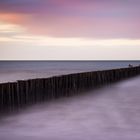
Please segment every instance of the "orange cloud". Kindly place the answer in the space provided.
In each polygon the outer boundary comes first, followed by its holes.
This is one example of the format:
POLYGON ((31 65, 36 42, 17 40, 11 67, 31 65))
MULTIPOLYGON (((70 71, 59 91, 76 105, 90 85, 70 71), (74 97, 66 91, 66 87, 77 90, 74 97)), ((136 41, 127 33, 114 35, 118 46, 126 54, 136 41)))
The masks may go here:
POLYGON ((0 13, 0 21, 8 22, 13 23, 18 23, 16 24, 20 23, 23 23, 25 19, 26 15, 25 14, 11 13, 0 13))

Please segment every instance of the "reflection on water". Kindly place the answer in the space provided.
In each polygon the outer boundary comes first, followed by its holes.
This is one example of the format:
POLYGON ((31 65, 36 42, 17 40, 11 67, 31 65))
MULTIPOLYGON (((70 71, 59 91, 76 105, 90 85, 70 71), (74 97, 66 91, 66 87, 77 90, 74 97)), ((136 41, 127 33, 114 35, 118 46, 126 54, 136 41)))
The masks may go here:
POLYGON ((140 79, 139 77, 132 79, 115 84, 114 84, 105 88, 99 89, 95 91, 88 92, 81 96, 77 96, 73 97, 60 99, 50 102, 46 104, 36 105, 25 110, 20 113, 14 115, 10 115, 4 118, 0 122, 0 140, 139 140, 140 138, 140 86, 140 79))

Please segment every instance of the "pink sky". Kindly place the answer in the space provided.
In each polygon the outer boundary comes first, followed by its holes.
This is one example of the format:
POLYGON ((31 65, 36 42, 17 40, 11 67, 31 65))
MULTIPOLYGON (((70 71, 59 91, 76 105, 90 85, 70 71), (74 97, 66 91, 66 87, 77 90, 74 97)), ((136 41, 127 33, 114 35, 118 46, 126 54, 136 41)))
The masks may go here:
POLYGON ((29 32, 38 34, 44 34, 54 36, 73 37, 77 37, 111 38, 139 38, 140 34, 138 30, 140 23, 140 0, 21 0, 4 0, 0 5, 0 15, 7 14, 12 14, 4 20, 11 22, 16 22, 16 20, 12 17, 17 15, 17 22, 29 30, 29 32))
MULTIPOLYGON (((54 38, 54 42, 60 38, 60 45, 72 43, 65 40, 66 39, 71 39, 77 40, 75 44, 73 43, 71 47, 73 47, 77 45, 80 46, 80 41, 78 45, 78 39, 83 39, 87 41, 87 44, 92 41, 90 46, 95 44, 93 42, 105 40, 109 41, 109 39, 112 44, 111 40, 114 39, 119 41, 120 39, 123 41, 116 43, 116 46, 119 45, 123 47, 124 43, 126 48, 128 46, 126 40, 133 41, 134 45, 138 47, 140 42, 140 33, 139 29, 140 25, 140 0, 4 0, 0 2, 0 44, 7 47, 13 46, 19 44, 19 38, 24 36, 24 40, 20 41, 20 45, 25 46, 31 45, 28 41, 32 38, 31 42, 34 46, 33 38, 37 39, 38 38, 47 42, 47 38, 54 38), (135 39, 138 42, 134 42, 135 39)), ((50 44, 46 44, 46 50, 50 44)), ((52 43, 51 46, 56 46, 56 45, 52 43)), ((98 45, 102 48, 104 46, 98 45)), ((41 46, 41 42, 38 46, 41 46)), ((110 44, 105 44, 106 46, 110 44)))

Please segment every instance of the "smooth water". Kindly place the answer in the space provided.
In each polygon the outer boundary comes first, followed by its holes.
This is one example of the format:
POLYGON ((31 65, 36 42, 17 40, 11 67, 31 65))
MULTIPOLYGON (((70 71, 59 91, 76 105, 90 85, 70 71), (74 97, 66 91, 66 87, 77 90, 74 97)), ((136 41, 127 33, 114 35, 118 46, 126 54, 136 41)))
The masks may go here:
POLYGON ((0 140, 139 140, 140 138, 140 80, 140 76, 135 78, 131 79, 114 84, 107 86, 103 88, 87 92, 81 95, 67 98, 63 98, 52 101, 45 104, 36 105, 29 108, 17 114, 10 115, 0 120, 0 140))
POLYGON ((0 83, 5 82, 10 82, 18 80, 30 79, 37 78, 43 78, 50 77, 56 75, 60 75, 73 73, 82 72, 92 71, 110 69, 117 68, 128 67, 129 64, 131 64, 135 66, 140 65, 140 61, 0 61, 0 83))
MULTIPOLYGON (((140 76, 135 78, 131 79, 107 86, 103 88, 96 90, 86 92, 81 95, 67 98, 63 98, 51 101, 44 104, 40 104, 32 106, 20 111, 20 112, 3 117, 0 118, 0 140, 140 140, 140 76)), ((76 62, 56 62, 0 62, 0 82, 6 82, 19 80, 24 79, 47 77, 57 75, 79 72, 100 70, 125 67, 128 67, 128 64, 131 64, 135 66, 140 64, 140 61, 133 62, 125 61, 115 62, 111 61, 107 62, 103 61, 76 62)))

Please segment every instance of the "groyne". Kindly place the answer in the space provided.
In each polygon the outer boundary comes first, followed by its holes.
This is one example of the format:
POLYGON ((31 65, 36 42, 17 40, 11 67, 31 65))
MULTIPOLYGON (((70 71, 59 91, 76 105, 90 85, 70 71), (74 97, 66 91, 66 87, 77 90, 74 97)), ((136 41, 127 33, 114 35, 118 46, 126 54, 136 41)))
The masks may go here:
POLYGON ((27 105, 45 101, 61 97, 65 97, 74 95, 80 93, 79 91, 88 89, 93 88, 107 84, 109 84, 117 81, 135 76, 140 74, 140 66, 135 67, 123 68, 117 69, 107 70, 88 72, 78 73, 59 76, 56 76, 48 78, 33 79, 25 80, 20 80, 16 82, 5 83, 1 83, 0 86, 0 112, 9 110, 11 111, 17 108, 21 108, 27 105))

